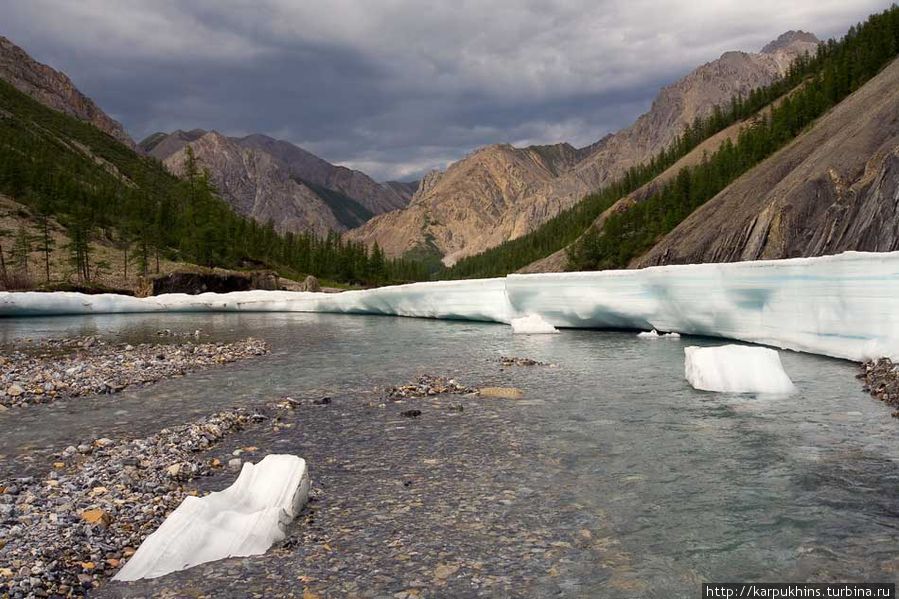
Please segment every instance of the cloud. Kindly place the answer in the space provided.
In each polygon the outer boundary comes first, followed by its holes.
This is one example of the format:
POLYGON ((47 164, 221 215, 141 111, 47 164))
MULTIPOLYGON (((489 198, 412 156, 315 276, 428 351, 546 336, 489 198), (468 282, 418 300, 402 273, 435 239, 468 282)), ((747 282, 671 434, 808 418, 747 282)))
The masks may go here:
POLYGON ((794 2, 715 0, 684 2, 636 0, 464 0, 424 3, 412 0, 195 0, 189 3, 172 0, 7 0, 2 32, 37 58, 62 70, 138 138, 157 130, 202 127, 233 134, 264 132, 298 143, 330 160, 366 169, 379 178, 416 176, 491 142, 546 143, 566 140, 581 146, 627 124, 648 107, 658 88, 730 49, 756 50, 787 29, 803 28, 823 37, 841 33, 854 22, 889 4, 882 1, 803 0, 794 2))

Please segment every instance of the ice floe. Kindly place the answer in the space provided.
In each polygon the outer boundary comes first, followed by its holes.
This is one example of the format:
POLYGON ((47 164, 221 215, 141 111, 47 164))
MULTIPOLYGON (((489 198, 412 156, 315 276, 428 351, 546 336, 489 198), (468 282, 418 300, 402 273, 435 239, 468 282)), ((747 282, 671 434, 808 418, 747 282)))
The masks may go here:
POLYGON ((153 578, 208 562, 234 556, 248 556, 265 553, 272 544, 285 538, 285 528, 298 514, 308 499, 310 482, 305 461, 296 455, 267 455, 257 464, 245 463, 236 481, 227 489, 201 497, 188 496, 157 530, 148 537, 113 579, 123 581, 153 578))
POLYGON ((675 332, 664 333, 660 334, 655 328, 650 331, 645 331, 638 333, 637 338, 655 339, 664 338, 671 339, 675 339, 680 338, 680 334, 675 332))
POLYGON ((690 346, 685 348, 685 378, 696 389, 710 391, 742 393, 776 393, 785 394, 795 391, 795 386, 783 368, 778 352, 769 348, 733 345, 702 347, 690 346))
POLYGON ((547 322, 538 314, 530 314, 525 316, 517 318, 513 318, 510 323, 512 327, 513 334, 550 334, 559 332, 554 326, 547 322))

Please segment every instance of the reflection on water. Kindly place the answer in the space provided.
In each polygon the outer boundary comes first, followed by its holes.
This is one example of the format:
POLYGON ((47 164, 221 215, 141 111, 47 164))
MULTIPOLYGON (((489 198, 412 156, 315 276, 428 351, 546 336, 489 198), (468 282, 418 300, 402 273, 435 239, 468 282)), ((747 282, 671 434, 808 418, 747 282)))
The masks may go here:
POLYGON ((13 460, 27 449, 52 449, 104 434, 149 432, 223 407, 265 402, 281 395, 300 396, 363 391, 404 382, 423 372, 456 376, 463 384, 513 383, 527 392, 509 416, 520 420, 548 460, 534 463, 533 480, 520 480, 520 486, 538 490, 549 483, 568 508, 604 522, 593 538, 596 560, 579 564, 581 590, 612 596, 694 596, 702 580, 896 580, 899 438, 888 410, 862 393, 851 363, 782 351, 782 363, 800 391, 788 397, 760 397, 696 392, 683 378, 683 345, 721 343, 708 339, 638 340, 633 333, 570 331, 551 336, 515 336, 503 325, 418 320, 386 317, 301 314, 160 314, 0 321, 0 342, 47 335, 99 334, 131 342, 154 339, 157 329, 202 330, 203 340, 229 340, 253 335, 271 343, 274 354, 107 397, 72 400, 0 414, 0 451, 6 472, 29 466, 13 460), (500 355, 524 356, 556 364, 559 368, 523 368, 501 371, 496 361, 500 355))

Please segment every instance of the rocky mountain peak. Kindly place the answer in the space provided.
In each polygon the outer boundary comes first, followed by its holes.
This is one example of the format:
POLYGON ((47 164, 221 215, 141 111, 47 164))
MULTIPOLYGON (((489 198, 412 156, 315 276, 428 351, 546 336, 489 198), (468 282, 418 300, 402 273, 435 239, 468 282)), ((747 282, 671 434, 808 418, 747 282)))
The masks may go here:
POLYGON ((821 41, 812 33, 799 30, 791 30, 782 34, 777 38, 767 44, 761 49, 760 53, 765 54, 773 54, 782 50, 788 50, 794 48, 802 48, 804 51, 809 46, 817 46, 821 41))

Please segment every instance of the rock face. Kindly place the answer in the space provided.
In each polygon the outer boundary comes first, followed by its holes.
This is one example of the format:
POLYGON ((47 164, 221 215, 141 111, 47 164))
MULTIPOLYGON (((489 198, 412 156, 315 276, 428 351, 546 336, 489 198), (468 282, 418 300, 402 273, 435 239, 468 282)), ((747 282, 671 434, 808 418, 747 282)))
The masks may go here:
MULTIPOLYGON (((212 131, 189 143, 199 164, 208 170, 213 183, 236 212, 264 223, 271 221, 279 232, 300 231, 310 231, 322 236, 331 230, 340 230, 344 228, 324 200, 308 186, 290 176, 289 171, 274 157, 267 153, 243 148, 234 140, 212 131)), ((178 175, 182 175, 187 156, 187 142, 179 150, 166 157, 163 162, 168 169, 178 175)))
POLYGON ((362 224, 374 215, 406 206, 411 195, 406 189, 376 182, 362 172, 334 165, 290 143, 259 134, 238 138, 229 138, 218 133, 196 129, 189 131, 176 131, 170 134, 156 133, 141 141, 141 147, 150 155, 162 161, 173 172, 181 174, 186 155, 186 147, 190 145, 200 165, 208 170, 212 180, 224 198, 240 213, 262 222, 273 221, 279 231, 312 231, 318 234, 342 230, 362 224))
POLYGON ((27 94, 48 107, 65 113, 87 122, 110 135, 134 150, 139 149, 119 123, 108 116, 89 98, 80 92, 68 76, 48 66, 36 61, 23 50, 5 37, 0 36, 0 78, 7 81, 20 91, 27 94))
POLYGON ((819 120, 809 131, 734 182, 683 222, 646 254, 630 265, 636 267, 673 263, 724 262, 833 254, 848 250, 891 251, 899 249, 899 121, 896 110, 899 100, 899 61, 895 61, 878 75, 819 120))
POLYGON ((506 144, 488 146, 451 165, 445 172, 435 171, 428 174, 422 181, 410 204, 406 209, 385 214, 348 233, 347 237, 370 245, 377 242, 389 256, 399 256, 411 251, 424 251, 443 255, 445 263, 450 264, 460 257, 483 250, 526 233, 537 223, 542 222, 557 213, 557 209, 542 201, 527 201, 562 173, 567 172, 583 157, 583 152, 567 144, 518 148, 506 144))
POLYGON ((422 248, 441 254, 447 264, 525 234, 580 200, 583 196, 608 184, 628 169, 649 159, 667 146, 698 116, 706 116, 718 105, 727 104, 732 97, 770 83, 785 73, 793 59, 806 52, 814 53, 819 42, 811 33, 787 32, 766 46, 760 53, 730 52, 698 68, 679 81, 662 89, 649 110, 631 126, 579 151, 566 144, 518 149, 508 146, 490 146, 477 151, 449 167, 446 172, 426 176, 407 209, 377 217, 346 235, 351 239, 380 244, 390 256, 400 255, 411 249, 422 248))
POLYGON ((168 293, 184 293, 194 295, 207 292, 220 293, 226 293, 236 291, 246 291, 259 289, 266 290, 279 290, 279 278, 276 272, 270 271, 237 272, 233 271, 208 271, 204 272, 180 271, 152 277, 150 281, 149 295, 158 295, 168 293))
POLYGON ((405 207, 408 203, 403 194, 397 193, 392 187, 378 183, 364 173, 341 166, 334 165, 295 145, 260 134, 253 134, 237 141, 242 147, 260 150, 275 156, 289 167, 290 173, 306 182, 339 192, 363 205, 374 214, 378 214, 400 208, 405 207))

